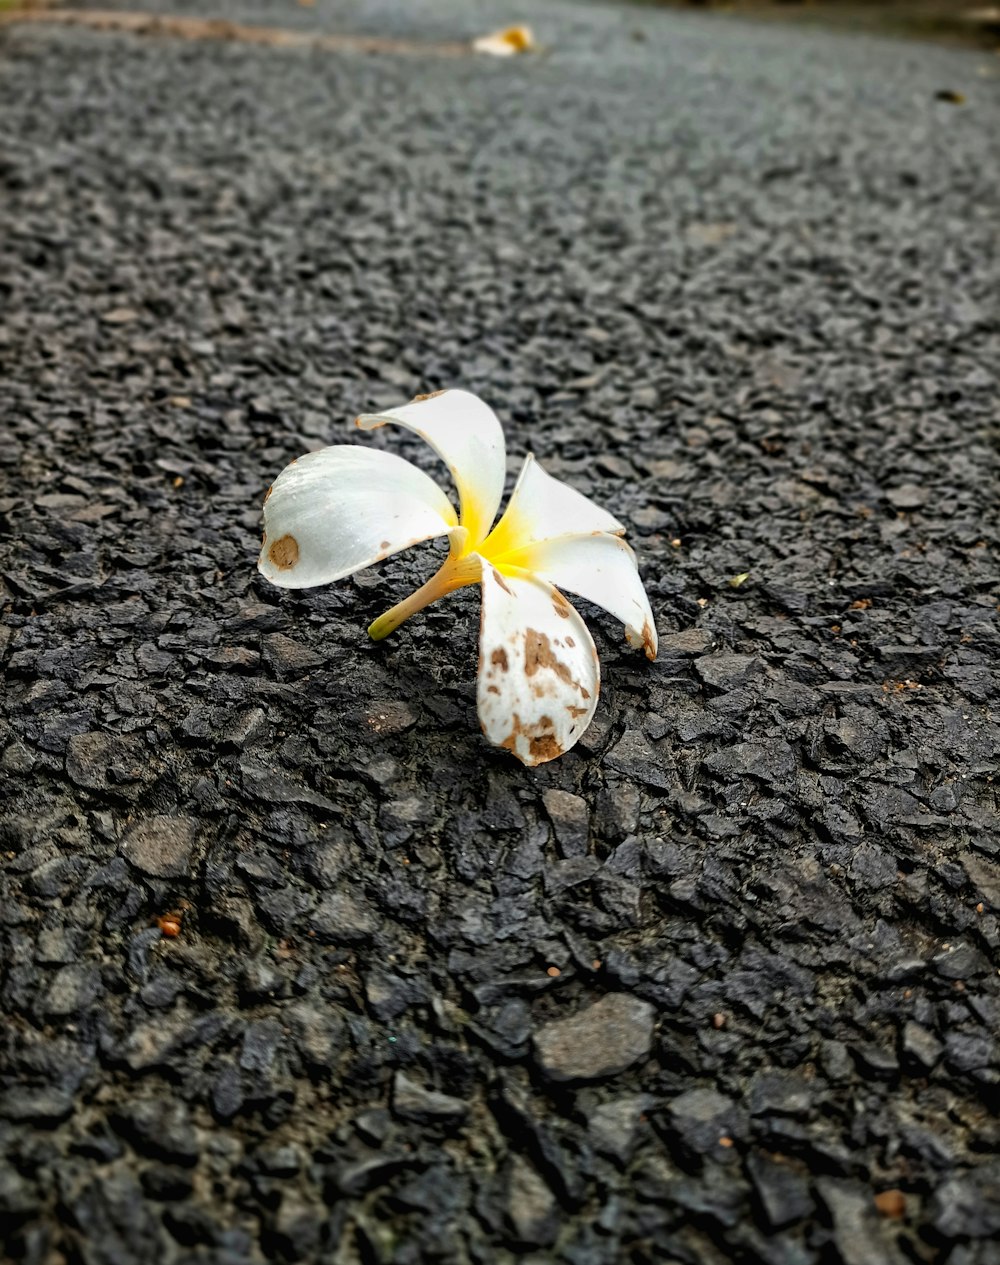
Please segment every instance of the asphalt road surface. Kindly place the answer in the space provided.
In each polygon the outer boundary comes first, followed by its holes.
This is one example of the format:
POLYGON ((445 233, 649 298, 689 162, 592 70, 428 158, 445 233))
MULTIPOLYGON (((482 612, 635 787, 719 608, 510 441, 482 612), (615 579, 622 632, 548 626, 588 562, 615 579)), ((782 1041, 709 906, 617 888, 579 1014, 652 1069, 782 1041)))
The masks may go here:
MULTIPOLYGON (((1000 1262, 1000 956, 998 439, 998 61, 982 54, 668 12, 562 3, 366 5, 219 4, 220 16, 290 28, 450 42, 529 16, 544 51, 512 60, 286 48, 17 24, 0 31, 0 844, 2 863, 0 1198, 7 1261, 45 1265, 465 1263, 983 1265, 1000 1262), (354 415, 451 384, 479 392, 503 418, 513 470, 526 450, 627 522, 658 621, 662 654, 649 666, 610 619, 589 609, 605 682, 595 723, 572 753, 532 771, 484 743, 474 715, 478 594, 467 589, 375 646, 364 628, 435 565, 430 545, 327 589, 282 593, 255 573, 263 493, 287 460, 343 437, 354 415)), ((419 445, 382 432, 373 439, 436 469, 419 445)))

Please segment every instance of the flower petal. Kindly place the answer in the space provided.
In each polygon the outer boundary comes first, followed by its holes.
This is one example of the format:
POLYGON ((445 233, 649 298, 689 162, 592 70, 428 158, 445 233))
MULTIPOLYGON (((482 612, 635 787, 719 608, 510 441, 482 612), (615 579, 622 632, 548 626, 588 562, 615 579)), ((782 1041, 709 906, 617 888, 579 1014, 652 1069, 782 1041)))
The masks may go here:
POLYGON ((600 679, 597 653, 586 625, 572 606, 550 584, 530 578, 505 576, 484 558, 482 562, 482 607, 477 695, 479 718, 486 737, 494 744, 508 749, 529 767, 551 760, 571 748, 588 726, 596 708, 600 679))
POLYGON ((493 523, 501 500, 506 470, 505 446, 502 428, 492 409, 474 394, 461 390, 447 390, 420 397, 401 407, 357 418, 356 425, 368 431, 390 422, 405 426, 420 436, 438 453, 449 469, 460 497, 460 522, 470 532, 469 543, 473 548, 483 540, 493 523))
POLYGON ((597 532, 621 534, 626 530, 613 516, 565 483, 546 473, 532 455, 528 454, 503 516, 487 539, 482 552, 494 560, 509 552, 534 542, 565 535, 579 535, 597 532))
POLYGON ((627 543, 616 536, 601 534, 564 536, 538 542, 504 556, 504 566, 521 568, 606 610, 624 624, 628 643, 635 648, 644 648, 648 658, 654 661, 657 651, 657 634, 649 601, 638 573, 635 555, 627 543))
POLYGON ((292 462, 279 474, 263 503, 265 532, 258 568, 277 587, 304 588, 335 581, 421 541, 450 533, 457 522, 455 511, 442 489, 428 476, 407 460, 386 452, 358 446, 339 445, 312 452, 292 462))

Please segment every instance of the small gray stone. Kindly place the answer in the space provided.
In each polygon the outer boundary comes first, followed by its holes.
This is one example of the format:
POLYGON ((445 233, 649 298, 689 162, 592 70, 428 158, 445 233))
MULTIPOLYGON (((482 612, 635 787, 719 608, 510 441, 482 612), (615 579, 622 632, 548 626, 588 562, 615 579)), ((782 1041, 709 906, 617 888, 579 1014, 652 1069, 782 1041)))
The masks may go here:
POLYGON ((812 1083, 793 1073, 768 1071, 756 1074, 751 1084, 749 1099, 750 1113, 754 1116, 776 1114, 803 1118, 809 1115, 813 1100, 812 1083))
POLYGON ((514 1156, 510 1163, 508 1183, 507 1217, 513 1238, 517 1243, 529 1246, 547 1246, 553 1243, 557 1235, 559 1224, 558 1212, 555 1197, 535 1170, 519 1156, 514 1156))
POLYGON ((370 704, 365 708, 365 720, 370 730, 375 734, 393 734, 406 731, 416 723, 417 718, 408 703, 402 700, 381 700, 370 704))
POLYGON ((902 1265, 903 1258, 894 1244, 883 1235, 871 1188, 850 1182, 825 1177, 817 1182, 817 1190, 832 1220, 834 1244, 844 1265, 902 1265))
POLYGON ((328 895, 319 904, 310 919, 311 926, 321 941, 336 944, 350 944, 363 943, 370 939, 378 924, 370 909, 360 897, 345 890, 328 895))
POLYGON ((910 510, 917 509, 925 505, 928 499, 928 490, 913 484, 904 484, 896 488, 889 490, 886 494, 886 498, 893 507, 899 510, 910 510))
POLYGON ((322 665, 325 657, 285 634, 275 632, 262 637, 262 648, 264 660, 271 669, 277 673, 298 674, 307 672, 322 665))
POLYGON ((894 1050, 890 1048, 867 1043, 863 1043, 852 1047, 851 1051, 860 1069, 869 1076, 880 1079, 891 1079, 899 1073, 898 1059, 894 1050))
POLYGON ((904 1026, 902 1036, 902 1051, 904 1060, 912 1067, 924 1072, 930 1072, 939 1061, 944 1050, 942 1043, 929 1031, 916 1021, 908 1021, 904 1026))
POLYGON ((659 654, 664 655, 686 656, 703 655, 710 650, 713 643, 711 633, 694 627, 674 633, 665 635, 659 639, 659 654))
POLYGON ((695 661, 695 669, 702 681, 713 687, 728 690, 745 683, 762 670, 763 664, 757 656, 725 653, 702 656, 695 661))
POLYGON ((535 1056, 541 1068, 551 1079, 561 1081, 594 1080, 618 1074, 649 1054, 652 1042, 655 1012, 650 1004, 628 994, 611 994, 573 1015, 544 1025, 534 1036, 535 1056))
POLYGON ((112 1119, 117 1131, 129 1140, 139 1153, 164 1162, 190 1166, 196 1164, 200 1152, 199 1143, 186 1105, 181 1101, 164 1097, 129 1102, 112 1113, 112 1119))
POLYGON ((978 1172, 964 1174, 948 1179, 935 1191, 929 1206, 929 1215, 936 1230, 949 1241, 965 1238, 980 1240, 993 1239, 1000 1234, 1000 1167, 993 1164, 978 1172))
POLYGON ((809 1216, 813 1212, 814 1201, 810 1193, 808 1176, 799 1171, 789 1160, 780 1161, 759 1153, 753 1153, 748 1157, 746 1166, 766 1219, 771 1229, 780 1230, 809 1216))
POLYGON ((22 1086, 14 1086, 5 1092, 0 1103, 0 1116, 12 1121, 48 1125, 55 1124, 70 1117, 73 1110, 73 1097, 69 1092, 52 1086, 33 1088, 22 1086))
POLYGON ((14 1167, 3 1162, 0 1166, 0 1214, 18 1218, 28 1215, 36 1209, 41 1201, 34 1186, 16 1171, 14 1167))
POLYGON ((675 764, 665 748, 655 749, 640 730, 627 730, 606 758, 606 764, 611 768, 631 778, 660 789, 670 789, 674 783, 673 770, 675 764))
POLYGON ((270 1072, 283 1038, 284 1030, 282 1024, 272 1019, 262 1019, 251 1023, 246 1028, 240 1060, 241 1069, 266 1076, 270 1072))
POLYGON ((67 743, 66 766, 67 774, 76 785, 89 789, 107 789, 141 779, 144 766, 143 743, 134 735, 116 736, 97 731, 72 735, 67 743))
POLYGON ((56 1016, 77 1015, 95 1000, 100 992, 100 975, 97 967, 84 963, 75 963, 63 967, 55 974, 47 996, 46 1010, 49 1015, 56 1016))
POLYGON ((707 1153, 718 1147, 720 1138, 732 1133, 738 1112, 732 1100, 710 1088, 696 1088, 680 1094, 668 1104, 668 1113, 673 1127, 691 1150, 700 1153, 707 1153))
POLYGON ((640 1115, 652 1105, 653 1099, 643 1094, 625 1096, 599 1105, 588 1114, 588 1127, 595 1150, 623 1165, 629 1161, 635 1146, 640 1115))
POLYGON ((456 1120, 468 1112, 468 1105, 460 1099, 424 1087, 401 1071, 397 1071, 393 1085, 393 1110, 398 1117, 424 1123, 436 1120, 456 1120))
POLYGON ((553 826, 561 855, 566 858, 585 854, 588 848, 589 836, 589 814, 586 801, 580 796, 554 788, 543 791, 543 802, 553 826))
POLYGON ((122 845, 122 853, 131 864, 146 875, 163 878, 187 876, 190 872, 190 864, 195 845, 197 826, 195 818, 162 816, 148 818, 136 824, 129 832, 122 845))
POLYGON ((222 744, 240 749, 261 730, 267 717, 263 708, 254 707, 240 710, 226 722, 217 737, 222 744))

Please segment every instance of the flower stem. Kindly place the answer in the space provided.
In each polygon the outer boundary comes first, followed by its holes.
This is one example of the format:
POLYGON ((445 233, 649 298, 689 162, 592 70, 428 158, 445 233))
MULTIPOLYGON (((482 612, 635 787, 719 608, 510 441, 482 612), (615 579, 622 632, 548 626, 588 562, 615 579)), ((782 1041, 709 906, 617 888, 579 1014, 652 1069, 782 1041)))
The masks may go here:
POLYGON ((438 572, 405 599, 377 618, 368 628, 369 637, 377 641, 382 640, 396 630, 410 616, 457 589, 478 582, 481 577, 481 568, 478 558, 467 556, 460 559, 448 558, 438 572))

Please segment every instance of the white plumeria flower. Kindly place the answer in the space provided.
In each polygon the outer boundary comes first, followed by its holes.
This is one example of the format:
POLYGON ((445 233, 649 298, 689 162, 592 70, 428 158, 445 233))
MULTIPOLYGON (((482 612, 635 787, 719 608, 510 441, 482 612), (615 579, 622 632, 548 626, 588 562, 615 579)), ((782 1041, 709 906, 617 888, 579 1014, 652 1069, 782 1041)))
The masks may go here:
POLYGON ((485 737, 532 767, 571 749, 593 719, 601 679, 597 652, 587 626, 556 585, 607 610, 624 624, 627 642, 654 660, 658 641, 650 605, 620 523, 581 494, 545 472, 529 453, 503 516, 494 526, 507 469, 503 431, 493 411, 480 398, 461 390, 445 390, 382 413, 359 417, 355 424, 366 431, 394 422, 423 437, 448 466, 458 492, 461 512, 457 515, 447 495, 430 477, 408 461, 385 451, 350 445, 330 446, 293 461, 277 478, 264 501, 265 532, 258 567, 265 577, 282 588, 305 588, 339 580, 422 541, 447 535, 450 554, 432 579, 372 623, 368 631, 376 641, 390 634, 411 615, 458 588, 480 582, 482 595, 477 703, 485 737))

